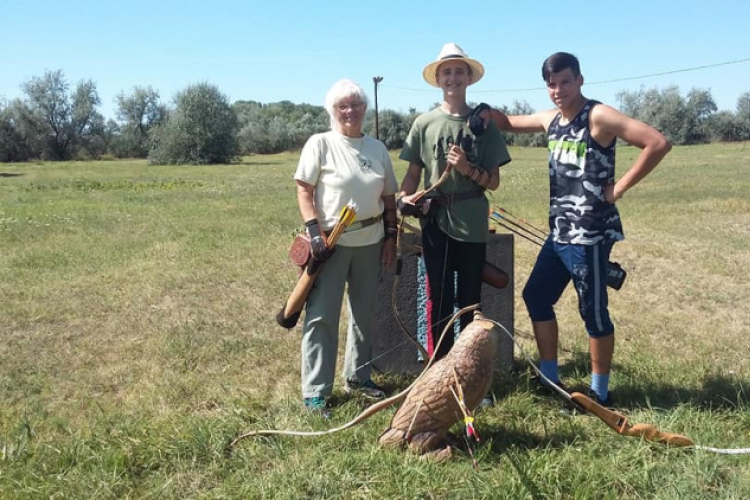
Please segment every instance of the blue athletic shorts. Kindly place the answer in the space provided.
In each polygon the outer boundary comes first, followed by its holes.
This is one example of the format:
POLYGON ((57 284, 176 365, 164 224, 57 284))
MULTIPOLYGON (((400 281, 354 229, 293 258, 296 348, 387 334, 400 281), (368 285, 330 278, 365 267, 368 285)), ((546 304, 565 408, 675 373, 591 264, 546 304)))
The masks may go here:
POLYGON ((564 244, 555 243, 550 236, 543 246, 523 292, 523 297, 532 321, 547 321, 555 318, 554 306, 559 299, 568 283, 572 280, 579 299, 579 311, 589 335, 593 337, 603 337, 615 332, 608 310, 608 299, 606 279, 607 273, 607 265, 613 242, 608 241, 592 245, 564 244))

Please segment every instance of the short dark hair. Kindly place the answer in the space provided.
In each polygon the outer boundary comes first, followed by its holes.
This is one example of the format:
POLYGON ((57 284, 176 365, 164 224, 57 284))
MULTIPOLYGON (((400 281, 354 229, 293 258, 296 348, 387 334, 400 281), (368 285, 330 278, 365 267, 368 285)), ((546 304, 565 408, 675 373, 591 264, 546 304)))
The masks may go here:
POLYGON ((549 82, 550 74, 562 71, 566 69, 570 69, 574 77, 578 77, 580 74, 580 65, 578 59, 572 54, 565 52, 557 52, 548 57, 544 62, 542 68, 542 75, 545 82, 549 82))

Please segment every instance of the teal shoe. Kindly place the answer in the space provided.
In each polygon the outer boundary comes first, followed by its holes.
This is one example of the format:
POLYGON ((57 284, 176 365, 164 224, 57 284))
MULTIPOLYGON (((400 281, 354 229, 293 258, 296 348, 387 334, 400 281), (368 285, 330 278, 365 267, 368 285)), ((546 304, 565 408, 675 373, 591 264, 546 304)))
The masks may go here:
POLYGON ((306 408, 310 413, 320 415, 324 419, 328 419, 331 417, 332 413, 327 404, 327 399, 324 397, 316 396, 314 397, 304 398, 304 404, 306 408))

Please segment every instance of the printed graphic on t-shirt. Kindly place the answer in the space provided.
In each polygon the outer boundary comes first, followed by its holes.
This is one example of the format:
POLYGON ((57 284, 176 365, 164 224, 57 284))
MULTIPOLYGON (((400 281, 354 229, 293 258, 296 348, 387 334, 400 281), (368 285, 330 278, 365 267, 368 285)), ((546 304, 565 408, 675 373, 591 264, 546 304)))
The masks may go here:
POLYGON ((357 159, 358 157, 359 164, 361 169, 365 172, 370 172, 372 168, 372 164, 369 159, 361 154, 358 154, 357 159))
POLYGON ((465 152, 469 163, 476 163, 477 150, 476 143, 473 136, 465 133, 462 127, 455 138, 451 134, 447 136, 439 136, 436 142, 433 146, 433 151, 434 159, 439 161, 447 159, 447 154, 451 146, 455 144, 459 145, 465 152))

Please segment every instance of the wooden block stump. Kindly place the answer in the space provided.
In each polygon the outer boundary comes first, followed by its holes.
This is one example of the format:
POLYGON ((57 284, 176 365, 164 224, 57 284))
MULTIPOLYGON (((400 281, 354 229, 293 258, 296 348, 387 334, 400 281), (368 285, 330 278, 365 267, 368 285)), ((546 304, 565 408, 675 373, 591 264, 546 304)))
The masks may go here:
MULTIPOLYGON (((375 313, 375 320, 377 327, 373 344, 374 367, 380 371, 396 373, 416 373, 422 370, 423 365, 418 356, 418 350, 407 338, 398 325, 392 310, 391 301, 394 273, 385 273, 379 287, 379 297, 375 313)), ((482 301, 483 313, 489 318, 502 323, 513 335, 514 331, 514 308, 513 235, 492 233, 488 241, 487 248, 487 260, 507 273, 509 277, 509 284, 501 290, 485 284, 482 289, 482 301)), ((411 333, 417 335, 420 323, 427 321, 423 314, 420 318, 419 297, 424 295, 419 274, 419 254, 404 251, 403 268, 399 279, 396 299, 399 315, 411 333)), ((513 342, 505 333, 501 333, 497 362, 497 370, 507 372, 513 367, 513 342)), ((414 244, 421 245, 421 238, 412 234, 404 234, 402 242, 406 248, 414 244)))

